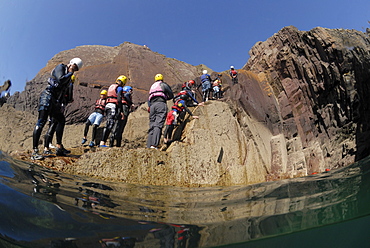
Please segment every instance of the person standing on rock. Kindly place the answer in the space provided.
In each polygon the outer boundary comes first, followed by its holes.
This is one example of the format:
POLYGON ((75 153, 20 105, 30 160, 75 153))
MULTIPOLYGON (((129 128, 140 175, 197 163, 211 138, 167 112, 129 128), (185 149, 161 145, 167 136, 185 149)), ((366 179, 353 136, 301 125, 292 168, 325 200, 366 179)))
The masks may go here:
MULTIPOLYGON (((50 149, 52 140, 55 132, 58 127, 58 125, 64 125, 64 123, 59 123, 57 119, 53 118, 50 118, 49 121, 50 123, 49 128, 44 137, 44 148, 43 155, 51 155, 53 154, 51 150, 50 149)), ((75 80, 75 75, 71 75, 71 80, 69 84, 64 92, 65 92, 60 101, 61 105, 61 112, 64 113, 65 109, 68 104, 73 102, 73 87, 75 80)), ((65 149, 64 150, 64 151, 67 155, 71 151, 65 149)))
POLYGON ((159 144, 164 123, 166 119, 167 109, 167 101, 173 99, 174 95, 171 88, 168 84, 163 81, 163 75, 158 73, 155 77, 155 83, 151 87, 149 92, 148 107, 149 105, 148 112, 150 113, 149 118, 149 126, 147 144, 147 148, 153 148, 157 149, 159 144))
POLYGON ((75 71, 81 69, 83 64, 81 58, 73 58, 68 65, 60 64, 55 67, 51 73, 51 76, 48 80, 48 87, 42 92, 40 96, 38 112, 39 112, 39 117, 33 132, 33 150, 31 159, 38 160, 45 158, 38 153, 38 146, 43 127, 45 126, 49 116, 55 119, 58 123, 56 130, 56 156, 66 156, 66 151, 62 144, 62 140, 65 123, 65 117, 62 108, 62 101, 71 82, 71 78, 75 71))
POLYGON ((117 119, 111 134, 109 146, 113 148, 114 142, 115 140, 116 142, 116 147, 121 147, 122 137, 123 132, 125 127, 127 123, 128 117, 130 112, 134 106, 132 99, 133 90, 131 86, 124 86, 122 96, 123 94, 122 101, 122 110, 121 114, 117 119))
POLYGON ((210 92, 212 88, 211 79, 210 75, 209 75, 207 70, 203 70, 203 73, 200 78, 202 83, 201 85, 202 85, 203 98, 203 102, 204 102, 208 101, 210 94, 210 92))
POLYGON ((221 99, 221 92, 222 82, 221 80, 222 74, 218 74, 217 78, 213 81, 212 85, 213 89, 213 97, 215 100, 220 99, 221 99))
POLYGON ((93 126, 92 131, 92 136, 90 144, 89 142, 89 147, 93 147, 95 146, 95 142, 97 127, 99 127, 103 119, 105 111, 105 108, 107 100, 107 90, 102 90, 100 93, 100 98, 96 100, 94 112, 89 116, 85 124, 84 132, 84 136, 82 140, 82 144, 85 144, 87 141, 87 136, 89 129, 91 125, 93 126))
POLYGON ((107 147, 106 142, 114 126, 116 121, 119 117, 123 111, 122 106, 122 100, 123 94, 122 96, 123 88, 127 82, 127 77, 124 75, 120 75, 116 80, 116 82, 109 87, 107 97, 107 104, 105 108, 107 121, 106 120, 106 125, 103 131, 103 135, 102 139, 100 143, 100 147, 107 147))
POLYGON ((238 83, 238 73, 234 68, 234 66, 231 66, 230 68, 229 75, 231 76, 233 84, 234 85, 238 83))

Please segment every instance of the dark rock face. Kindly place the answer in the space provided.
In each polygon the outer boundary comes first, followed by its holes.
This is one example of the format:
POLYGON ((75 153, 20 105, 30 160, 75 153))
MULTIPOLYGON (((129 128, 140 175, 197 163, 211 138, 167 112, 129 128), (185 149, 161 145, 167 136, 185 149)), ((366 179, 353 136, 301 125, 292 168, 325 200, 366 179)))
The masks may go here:
MULTIPOLYGON (((370 111, 368 102, 370 77, 370 42, 368 34, 353 30, 334 30, 319 28, 306 32, 299 31, 293 27, 286 27, 264 42, 257 43, 250 51, 250 59, 243 68, 257 73, 269 92, 277 101, 278 119, 274 113, 269 117, 272 133, 282 133, 287 141, 297 139, 304 150, 316 143, 316 149, 311 149, 306 159, 309 166, 316 167, 320 160, 329 160, 339 165, 346 164, 352 160, 358 160, 370 154, 369 131, 369 125, 370 111)), ((287 143, 288 152, 293 148, 287 143)))
POLYGON ((146 47, 133 44, 126 42, 117 47, 97 46, 83 46, 73 49, 61 52, 54 56, 47 64, 45 68, 41 69, 34 79, 26 83, 25 91, 21 93, 17 93, 10 98, 8 103, 18 110, 29 111, 36 115, 40 93, 47 87, 47 79, 55 66, 60 63, 67 64, 72 57, 80 57, 84 63, 84 67, 76 73, 77 78, 74 88, 74 102, 66 107, 66 115, 67 123, 73 123, 85 121, 92 110, 95 100, 99 98, 99 93, 102 88, 108 88, 116 79, 120 75, 126 75, 129 79, 127 85, 134 87, 134 103, 141 103, 147 101, 148 91, 154 80, 154 76, 158 73, 164 74, 164 79, 169 85, 174 86, 199 76, 202 68, 198 67, 170 58, 164 56, 152 51, 146 47))

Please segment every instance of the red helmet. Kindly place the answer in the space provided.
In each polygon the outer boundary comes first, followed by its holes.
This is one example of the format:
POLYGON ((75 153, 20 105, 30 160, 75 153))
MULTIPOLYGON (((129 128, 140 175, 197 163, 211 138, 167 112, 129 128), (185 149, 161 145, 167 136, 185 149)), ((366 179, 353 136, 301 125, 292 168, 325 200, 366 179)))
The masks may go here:
POLYGON ((189 82, 187 82, 191 85, 194 85, 195 83, 195 81, 193 80, 189 80, 189 82))

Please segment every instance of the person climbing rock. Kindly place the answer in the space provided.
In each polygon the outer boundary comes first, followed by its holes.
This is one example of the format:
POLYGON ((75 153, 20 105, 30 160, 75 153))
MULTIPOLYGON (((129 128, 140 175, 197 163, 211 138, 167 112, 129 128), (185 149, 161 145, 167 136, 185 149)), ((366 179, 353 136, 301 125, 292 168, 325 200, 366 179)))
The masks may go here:
POLYGON ((233 84, 234 85, 238 83, 238 73, 235 69, 234 66, 231 66, 229 71, 229 75, 231 76, 233 84))
POLYGON ((2 86, 0 86, 0 107, 4 105, 3 104, 7 102, 7 101, 10 96, 10 92, 11 82, 10 80, 6 80, 2 86))
POLYGON ((106 125, 103 131, 103 136, 101 141, 100 142, 100 147, 107 147, 106 142, 115 124, 115 123, 119 116, 121 116, 122 110, 122 100, 123 94, 122 96, 123 88, 127 82, 127 77, 124 75, 120 75, 116 80, 116 82, 109 87, 107 95, 107 103, 105 108, 107 121, 106 119, 106 125))
POLYGON ((216 99, 216 100, 221 98, 222 96, 222 79, 221 81, 222 74, 218 74, 215 80, 214 80, 212 84, 213 88, 213 92, 214 96, 213 94, 214 99, 216 99))
POLYGON ((159 144, 164 123, 166 119, 167 109, 167 105, 166 101, 173 99, 174 95, 171 88, 168 84, 163 81, 163 74, 155 74, 155 83, 151 87, 149 91, 148 105, 149 119, 149 126, 147 144, 147 148, 153 148, 157 149, 159 144))
POLYGON ((87 142, 87 136, 89 129, 89 128, 92 124, 92 136, 91 140, 89 144, 89 147, 94 147, 96 143, 96 132, 102 121, 104 116, 106 103, 107 101, 107 97, 108 91, 103 89, 100 93, 100 98, 96 100, 95 105, 94 112, 90 114, 85 124, 84 132, 84 136, 81 143, 84 144, 87 142))
POLYGON ((121 114, 117 119, 113 129, 112 132, 110 139, 110 144, 109 142, 110 147, 113 147, 114 141, 116 141, 116 147, 121 147, 122 137, 123 132, 127 122, 130 111, 133 109, 134 105, 132 101, 132 98, 133 90, 131 86, 124 86, 123 89, 122 106, 122 110, 121 114))
POLYGON ((193 107, 198 105, 202 105, 205 103, 200 103, 194 98, 192 93, 191 91, 183 90, 182 90, 174 97, 173 101, 175 102, 180 99, 185 101, 186 105, 189 107, 193 107))
POLYGON ((70 84, 72 75, 77 71, 82 68, 83 64, 81 58, 73 58, 68 65, 62 64, 57 65, 53 70, 48 80, 48 87, 42 92, 40 96, 38 112, 39 112, 39 117, 33 132, 33 151, 31 157, 31 159, 39 160, 44 158, 42 155, 38 154, 38 149, 39 141, 43 127, 44 127, 49 117, 54 118, 58 123, 56 130, 56 147, 57 145, 56 154, 58 156, 65 156, 66 152, 62 144, 62 140, 65 123, 65 117, 62 108, 62 101, 70 84))
POLYGON ((190 80, 188 81, 184 83, 183 83, 182 87, 182 91, 187 91, 192 98, 194 98, 197 103, 195 89, 196 89, 195 85, 195 81, 194 80, 190 80))
POLYGON ((203 102, 205 102, 209 100, 210 92, 212 87, 211 82, 212 81, 210 75, 209 75, 207 70, 203 70, 203 73, 200 78, 202 83, 201 85, 202 87, 203 98, 203 102))
POLYGON ((188 81, 183 83, 182 86, 182 90, 193 91, 194 91, 195 86, 195 82, 194 80, 190 80, 188 81))
POLYGON ((168 112, 166 120, 166 127, 164 133, 164 144, 169 145, 172 141, 172 135, 175 125, 179 124, 179 119, 182 114, 186 112, 187 113, 195 119, 199 119, 199 117, 198 116, 194 116, 191 111, 187 108, 185 100, 180 99, 176 100, 172 108, 172 110, 168 112))

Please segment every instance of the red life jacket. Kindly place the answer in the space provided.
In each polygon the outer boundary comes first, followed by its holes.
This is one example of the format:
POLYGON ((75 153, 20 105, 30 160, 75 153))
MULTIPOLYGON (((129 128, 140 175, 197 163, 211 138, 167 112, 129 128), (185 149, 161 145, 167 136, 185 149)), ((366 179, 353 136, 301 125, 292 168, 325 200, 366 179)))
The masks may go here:
POLYGON ((169 125, 174 124, 175 118, 174 114, 174 110, 172 110, 168 112, 166 120, 166 125, 169 125))
POLYGON ((188 98, 188 92, 185 90, 180 91, 176 96, 175 99, 184 99, 188 98))
POLYGON ((119 85, 115 83, 116 84, 113 84, 109 87, 107 97, 107 103, 117 103, 117 91, 116 91, 119 86, 119 85))
POLYGON ((96 99, 95 108, 96 109, 101 109, 103 111, 105 110, 105 106, 107 101, 106 99, 101 99, 101 98, 97 100, 96 99))

